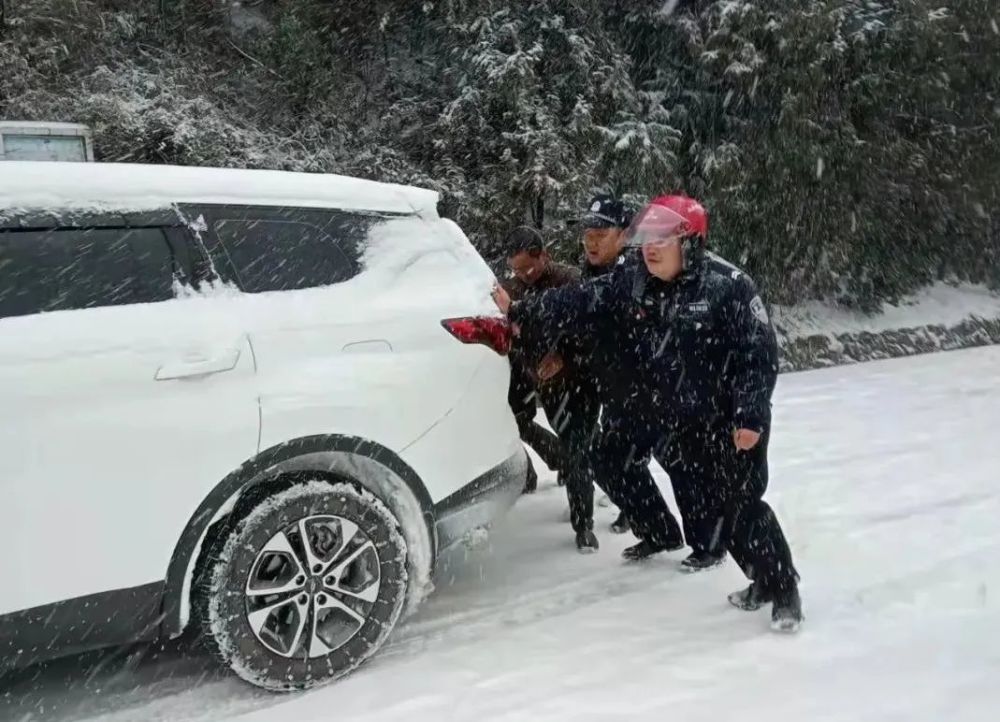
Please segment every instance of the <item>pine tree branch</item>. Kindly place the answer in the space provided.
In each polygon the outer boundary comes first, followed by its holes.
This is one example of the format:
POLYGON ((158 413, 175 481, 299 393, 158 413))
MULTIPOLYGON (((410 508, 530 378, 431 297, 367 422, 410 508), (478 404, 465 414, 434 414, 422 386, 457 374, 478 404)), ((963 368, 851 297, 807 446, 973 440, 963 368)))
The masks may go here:
POLYGON ((232 40, 227 38, 227 43, 242 56, 256 65, 283 81, 287 82, 285 78, 272 68, 271 68, 257 58, 255 58, 235 44, 232 40))

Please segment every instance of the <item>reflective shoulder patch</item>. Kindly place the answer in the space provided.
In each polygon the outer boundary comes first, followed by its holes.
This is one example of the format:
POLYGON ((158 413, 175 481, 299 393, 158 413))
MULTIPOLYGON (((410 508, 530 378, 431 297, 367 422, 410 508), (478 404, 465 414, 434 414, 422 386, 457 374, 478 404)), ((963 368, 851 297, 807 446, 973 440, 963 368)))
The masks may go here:
POLYGON ((729 273, 732 279, 738 279, 745 274, 736 265, 710 251, 706 255, 709 260, 717 266, 717 271, 721 274, 729 273))
POLYGON ((750 301, 750 309, 754 316, 760 323, 765 324, 769 323, 769 317, 764 303, 759 295, 757 295, 750 301))

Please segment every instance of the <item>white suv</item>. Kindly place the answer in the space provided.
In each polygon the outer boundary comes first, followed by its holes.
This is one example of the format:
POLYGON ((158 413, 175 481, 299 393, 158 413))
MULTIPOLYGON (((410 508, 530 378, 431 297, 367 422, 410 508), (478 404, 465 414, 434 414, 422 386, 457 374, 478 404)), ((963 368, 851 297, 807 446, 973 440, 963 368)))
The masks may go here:
POLYGON ((489 296, 494 276, 457 226, 438 217, 434 192, 328 175, 151 166, 9 162, 0 165, 0 409, 0 672, 57 655, 121 643, 176 636, 196 624, 223 660, 249 682, 273 690, 304 688, 345 674, 379 648, 399 618, 429 590, 435 555, 508 509, 523 486, 528 463, 507 403, 509 330, 489 296))

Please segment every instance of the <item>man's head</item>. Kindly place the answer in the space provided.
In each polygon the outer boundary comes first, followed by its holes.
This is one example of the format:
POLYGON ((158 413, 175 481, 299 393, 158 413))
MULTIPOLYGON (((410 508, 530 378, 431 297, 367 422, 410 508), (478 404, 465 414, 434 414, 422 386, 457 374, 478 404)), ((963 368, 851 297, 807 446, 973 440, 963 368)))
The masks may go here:
POLYGON ((643 259, 650 274, 665 281, 670 281, 680 276, 690 261, 690 254, 703 249, 707 240, 708 222, 707 212, 700 203, 685 196, 674 195, 658 197, 639 213, 627 232, 625 241, 628 245, 641 247, 643 259))
POLYGON ((680 237, 672 237, 644 243, 642 247, 642 255, 646 266, 650 274, 665 281, 672 281, 682 273, 684 265, 680 237))
POLYGON ((598 195, 592 199, 587 213, 580 221, 583 231, 583 243, 587 263, 594 267, 604 267, 613 264, 624 248, 625 242, 624 233, 629 224, 630 215, 622 202, 607 195, 598 195))
POLYGON ((530 285, 534 284, 545 272, 550 261, 549 255, 545 248, 541 234, 536 230, 527 226, 522 226, 513 230, 507 237, 505 241, 508 267, 521 282, 530 285))

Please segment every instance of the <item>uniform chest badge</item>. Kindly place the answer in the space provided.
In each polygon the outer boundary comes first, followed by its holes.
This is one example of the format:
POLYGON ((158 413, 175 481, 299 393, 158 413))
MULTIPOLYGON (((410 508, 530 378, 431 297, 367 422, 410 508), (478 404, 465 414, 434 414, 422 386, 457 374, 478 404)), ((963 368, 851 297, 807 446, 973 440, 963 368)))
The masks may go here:
POLYGON ((708 302, 704 301, 699 301, 697 302, 687 304, 685 308, 687 313, 700 315, 709 313, 710 308, 708 302))

